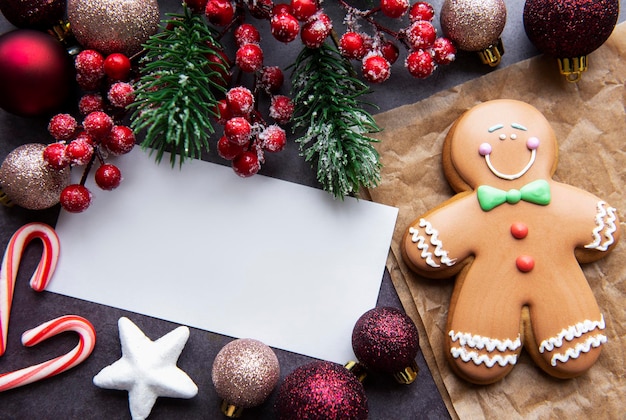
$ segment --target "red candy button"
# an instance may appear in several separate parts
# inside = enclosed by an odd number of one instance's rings
[[[535,263],[534,258],[530,256],[524,255],[517,257],[516,262],[517,269],[524,273],[532,271],[534,267]]]
[[[516,222],[511,225],[511,226],[510,230],[513,237],[517,239],[524,239],[528,234],[528,226],[525,224],[521,222]]]

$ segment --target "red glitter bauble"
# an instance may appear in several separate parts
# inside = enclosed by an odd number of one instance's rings
[[[57,110],[69,96],[73,77],[71,62],[61,43],[51,36],[42,32],[28,29],[19,29],[0,36],[0,107],[7,111],[20,116],[40,116]]]
[[[290,420],[297,419],[301,420],[312,419],[339,420],[350,420],[367,419],[369,413],[366,396],[363,386],[354,374],[339,364],[325,361],[315,361],[299,367],[287,376],[279,389],[275,406],[278,419]]]
[[[65,14],[66,0],[0,0],[0,10],[6,19],[18,28],[43,29],[48,29],[62,20]]]
[[[418,332],[412,320],[404,312],[392,307],[378,307],[364,313],[357,321],[354,327],[352,335],[352,344],[354,352],[360,363],[373,370],[393,374],[403,371],[407,367],[414,365],[419,349]]]
[[[529,39],[540,51],[558,58],[585,56],[600,47],[610,36],[617,22],[619,11],[619,0],[529,0],[525,3],[523,15],[525,31]]]

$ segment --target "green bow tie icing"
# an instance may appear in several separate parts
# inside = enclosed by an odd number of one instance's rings
[[[506,191],[485,185],[482,185],[477,188],[477,196],[480,206],[483,211],[489,211],[498,206],[504,203],[515,204],[520,201],[524,201],[540,205],[548,205],[551,199],[549,183],[545,180],[540,179],[529,183],[524,186],[519,190],[513,189]]]

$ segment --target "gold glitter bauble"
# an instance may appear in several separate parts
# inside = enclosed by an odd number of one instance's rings
[[[440,13],[440,22],[445,36],[451,39],[461,50],[470,51],[480,51],[498,43],[499,38],[505,26],[507,13],[504,0],[445,0]]]
[[[67,0],[67,13],[72,31],[77,40],[83,47],[96,50],[106,55],[116,52],[132,55],[140,50],[142,45],[149,37],[157,32],[160,20],[160,14],[157,0]]]
[[[70,170],[68,166],[62,170],[55,170],[49,167],[43,159],[43,152],[47,145],[34,143],[20,146],[9,153],[0,167],[0,187],[13,204],[32,210],[42,210],[53,206],[58,203],[61,192],[70,182]]]

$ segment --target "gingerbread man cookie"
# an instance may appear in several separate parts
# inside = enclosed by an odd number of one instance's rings
[[[446,333],[447,353],[454,372],[473,383],[486,384],[498,381],[511,371],[524,347],[539,366],[551,376],[570,379],[587,371],[599,357],[602,344],[606,342],[605,321],[579,264],[598,260],[612,250],[619,238],[619,222],[616,209],[590,193],[552,179],[557,163],[558,146],[555,135],[548,121],[538,110],[526,103],[512,100],[496,100],[479,104],[462,115],[449,131],[443,146],[443,162],[446,178],[458,194],[438,207],[416,219],[407,229],[402,242],[403,258],[410,268],[424,277],[439,278],[457,276],[449,310]]]

